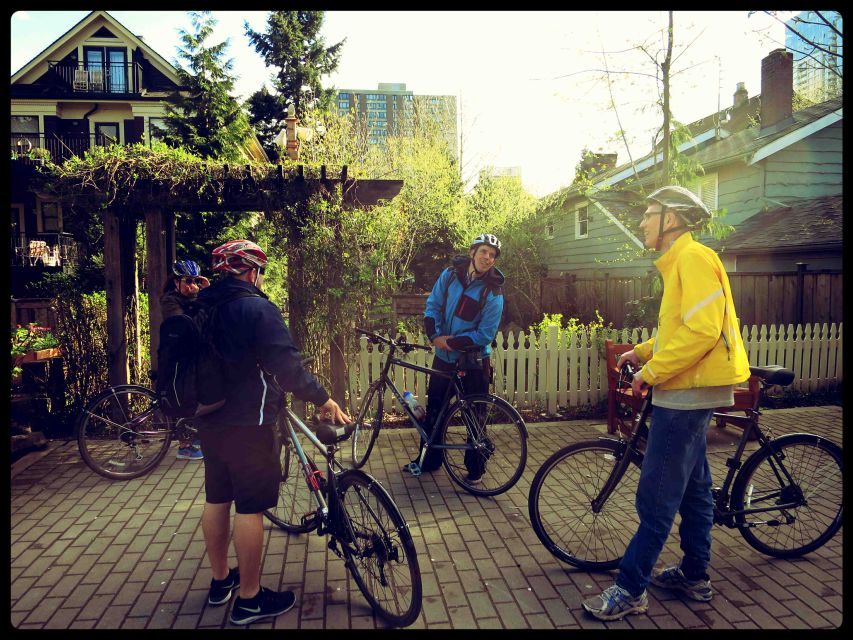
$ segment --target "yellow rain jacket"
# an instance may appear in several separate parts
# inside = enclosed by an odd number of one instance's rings
[[[750,375],[748,357],[744,348],[733,303],[728,277],[718,256],[713,250],[693,240],[691,233],[687,231],[654,263],[663,276],[664,290],[659,316],[657,336],[636,346],[634,351],[644,365],[639,374],[647,384],[670,390],[737,384],[746,380]]]

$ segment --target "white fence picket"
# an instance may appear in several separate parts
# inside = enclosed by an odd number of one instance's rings
[[[521,409],[535,409],[554,414],[559,407],[582,406],[606,399],[607,385],[604,354],[598,350],[599,335],[593,331],[587,335],[584,331],[569,333],[556,327],[550,327],[539,336],[534,331],[498,334],[491,361],[495,369],[495,381],[492,392]],[[777,364],[793,370],[796,376],[793,388],[804,392],[836,388],[842,381],[843,324],[742,326],[742,338],[751,365]],[[369,345],[365,336],[359,339],[360,350],[350,371],[351,405],[355,411],[370,383],[378,376],[387,351],[385,345]],[[425,405],[428,377],[422,373],[399,367],[392,367],[391,376],[399,390],[412,390],[421,405]],[[617,331],[614,342],[636,344],[657,335],[657,327]],[[423,366],[431,366],[433,355],[417,349],[404,358],[408,361]],[[385,409],[399,411],[391,394],[385,395]],[[428,342],[423,335],[409,339],[422,345]]]

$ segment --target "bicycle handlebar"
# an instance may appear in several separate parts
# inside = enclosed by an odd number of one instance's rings
[[[372,332],[356,327],[355,329],[356,333],[361,333],[368,337],[368,341],[373,343],[382,342],[390,346],[399,348],[405,351],[409,351],[413,349],[419,349],[427,351],[433,351],[431,346],[401,341],[396,341],[390,338],[384,337]]]

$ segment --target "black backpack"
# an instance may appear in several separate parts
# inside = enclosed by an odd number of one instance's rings
[[[212,302],[193,300],[186,313],[168,317],[160,325],[160,343],[158,349],[158,368],[155,383],[155,388],[163,415],[174,418],[186,418],[208,414],[222,407],[225,401],[224,361],[213,343],[212,329],[218,308],[227,302],[244,297],[260,297],[259,294],[240,289],[233,294]]]

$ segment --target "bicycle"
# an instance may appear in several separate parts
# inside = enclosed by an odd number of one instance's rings
[[[81,456],[85,463],[98,474],[111,480],[128,480],[142,476],[157,466],[165,456],[173,439],[194,439],[197,430],[188,419],[170,419],[160,412],[158,395],[151,389],[141,385],[127,384],[110,387],[95,396],[85,407],[78,417],[75,426],[75,434]]]
[[[75,436],[82,459],[94,471],[104,477],[114,480],[128,480],[142,476],[154,469],[166,455],[173,440],[194,440],[198,433],[190,418],[173,419],[166,416],[159,410],[159,399],[153,390],[143,385],[127,384],[107,388],[89,401],[75,422]],[[302,360],[303,366],[307,367],[315,361],[310,357]],[[315,373],[322,384],[330,384],[321,374]],[[156,380],[156,372],[149,372],[149,379]],[[305,411],[314,411],[314,407],[309,402]]]
[[[766,385],[788,385],[794,380],[794,372],[775,365],[749,368],[759,380],[759,390],[744,417],[715,411],[714,417],[744,428],[734,455],[726,461],[728,469],[722,486],[713,488],[714,524],[737,529],[747,543],[760,552],[771,557],[792,558],[814,551],[826,543],[842,527],[842,481],[843,471],[842,448],[821,436],[807,433],[793,433],[774,438],[759,427],[760,407]],[[647,419],[652,409],[651,400],[653,389],[649,389],[639,412],[635,412],[632,429],[626,439],[618,429],[618,439],[607,437],[571,444],[554,453],[535,474],[528,497],[529,516],[537,537],[552,554],[566,563],[588,570],[605,570],[617,567],[622,553],[639,525],[634,500],[644,455],[643,448],[648,432]],[[629,387],[634,368],[626,363],[620,373],[619,390]],[[741,459],[752,434],[760,446],[741,463]]]
[[[422,603],[421,575],[413,540],[405,519],[391,497],[378,481],[364,471],[353,469],[344,470],[335,457],[339,444],[350,437],[355,428],[354,422],[342,427],[317,422],[311,430],[289,407],[285,407],[276,429],[277,444],[280,448],[281,476],[279,502],[275,508],[263,512],[265,517],[290,534],[306,533],[316,529],[319,536],[329,535],[328,548],[343,560],[363,595],[376,613],[393,625],[403,627],[410,625],[420,614]],[[297,430],[303,433],[326,461],[322,472],[300,445]]]
[[[408,416],[425,443],[423,455],[431,448],[443,451],[442,463],[450,478],[467,492],[480,496],[492,496],[505,492],[517,482],[525,468],[527,456],[527,430],[523,419],[516,409],[506,401],[491,394],[465,394],[462,384],[463,371],[457,370],[447,372],[416,365],[397,358],[394,354],[398,349],[406,354],[416,349],[431,351],[431,347],[386,338],[365,330],[356,328],[357,332],[367,336],[372,344],[383,343],[390,347],[379,377],[368,386],[355,422],[355,431],[352,442],[352,457],[355,468],[360,468],[367,462],[382,426],[385,388],[390,389],[393,396]],[[449,386],[431,436],[426,434],[423,420],[416,417],[388,375],[392,365],[451,379],[453,384]],[[469,451],[478,457],[476,463],[485,467],[484,473],[477,481],[469,479],[464,459]],[[412,463],[409,468],[413,476],[420,476],[419,463]],[[453,394],[457,397],[451,406],[450,401]]]

